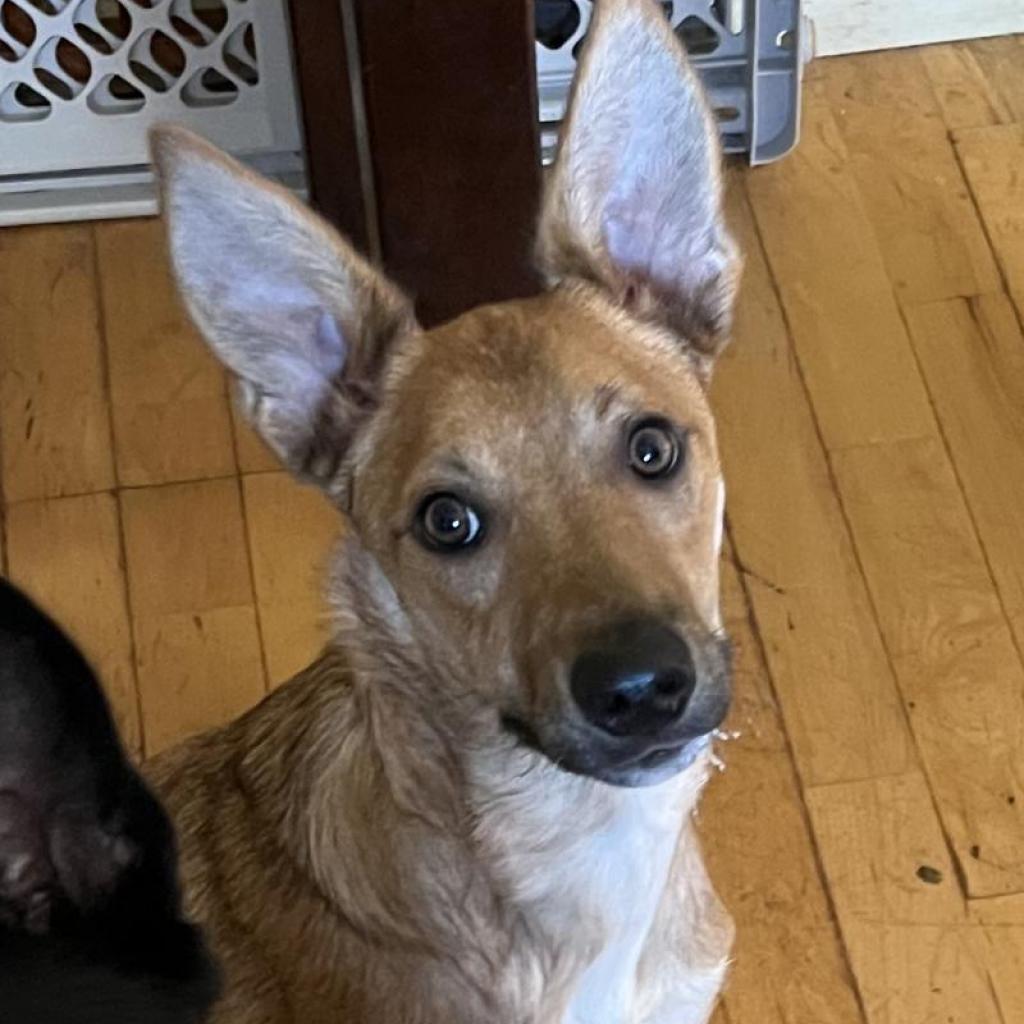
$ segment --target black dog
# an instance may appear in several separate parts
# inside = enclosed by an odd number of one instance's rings
[[[0,1020],[7,1024],[191,1024],[201,1021],[218,993],[218,976],[199,931],[183,918],[177,881],[175,839],[170,820],[126,758],[102,692],[87,662],[61,629],[10,584],[0,579]]]

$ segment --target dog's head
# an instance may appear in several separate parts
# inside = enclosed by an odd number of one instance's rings
[[[374,617],[388,620],[386,645],[436,682],[439,702],[462,697],[568,769],[620,784],[650,783],[682,769],[721,720],[728,702],[728,656],[718,614],[717,560],[722,531],[723,487],[707,390],[711,366],[728,333],[739,262],[722,220],[718,137],[695,74],[656,5],[646,0],[606,0],[599,4],[539,221],[538,259],[551,287],[542,297],[482,307],[430,332],[418,328],[408,299],[302,205],[179,129],[162,129],[154,137],[175,272],[190,312],[207,341],[238,379],[242,405],[267,442],[296,474],[318,484],[347,512],[354,531],[344,557],[364,630]]]
[[[168,818],[125,758],[100,688],[84,658],[59,628],[15,588],[0,578],[0,1019],[16,1024],[87,1024],[117,1020],[173,1024],[197,1024],[217,994],[217,975],[198,929],[182,917],[176,871],[175,839]]]

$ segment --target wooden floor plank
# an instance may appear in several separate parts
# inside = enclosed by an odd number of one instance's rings
[[[994,997],[1000,1011],[1003,1024],[1024,1020],[1024,928],[1018,923],[1013,925],[993,926],[971,930],[969,934],[972,942],[972,955],[975,961],[986,965]]]
[[[1012,1018],[1002,1017],[986,963],[977,954],[978,927],[969,923],[924,777],[917,772],[901,776],[810,789],[807,798],[826,873],[848,951],[871,1024],[1007,1024]]]
[[[299,485],[284,471],[243,477],[243,490],[252,559],[256,599],[270,684],[282,683],[310,663],[321,650],[328,636],[325,595],[327,558],[341,531],[341,516],[316,489]]]
[[[728,510],[765,648],[802,773],[836,743],[861,731],[863,748],[871,749],[873,724],[863,719],[866,688],[892,679],[852,554],[836,557],[848,545],[820,447],[814,476],[807,472],[808,452],[814,452],[813,427],[776,302],[749,231],[740,231],[748,262],[734,348],[725,361],[715,395],[730,490]],[[815,832],[842,927],[871,1024],[939,1024],[950,1019],[981,1024],[1000,1020],[985,965],[972,958],[972,941],[954,871],[926,781],[905,741],[889,739],[885,751],[896,749],[908,770],[878,771],[886,778],[813,787]],[[852,653],[815,666],[804,647],[836,651],[835,637],[846,630],[858,637]],[[919,867],[939,867],[945,888],[944,911],[933,913],[934,893],[915,873]],[[818,629],[802,632],[787,603],[799,608],[801,598],[819,612]],[[817,730],[802,736],[799,721],[821,692],[827,693]],[[888,845],[900,848],[910,872],[880,866],[876,853]],[[901,736],[900,711],[890,697],[885,717],[891,735]],[[905,804],[914,804],[910,828],[894,840],[885,838],[908,813]],[[862,669],[848,684],[836,670],[859,658]],[[861,793],[881,786],[878,797],[866,802]],[[929,837],[923,850],[914,846],[917,836]],[[886,820],[891,806],[896,808],[896,825]],[[787,646],[793,652],[789,660],[778,657]],[[848,872],[860,880],[851,886]],[[895,876],[895,893],[887,892]]]
[[[968,45],[991,86],[1000,96],[1015,121],[1024,123],[1024,36],[1019,35],[999,36],[973,40]]]
[[[240,471],[246,474],[281,470],[281,462],[271,451],[240,413],[235,402],[231,401],[231,412],[235,436],[235,443],[237,460]]]
[[[105,317],[111,401],[119,482],[133,486],[228,475],[236,471],[223,371],[201,343],[176,295],[167,262],[162,224],[155,217],[96,224],[97,249]]]
[[[925,747],[942,810],[974,893],[1008,892],[1024,883],[1024,847],[1019,816],[1004,803],[1007,792],[1014,792],[1015,746],[1020,743],[1019,691],[1021,667],[1008,633],[981,554],[976,548],[964,556],[974,570],[974,594],[984,593],[990,614],[973,626],[972,646],[981,632],[1002,627],[1005,632],[951,661],[948,649],[911,653],[898,647],[897,676],[906,699],[923,698],[915,732]],[[859,554],[876,580],[876,593],[891,603],[881,605],[882,623],[892,643],[904,643],[916,605],[927,598],[929,581],[923,570],[915,577],[899,576],[899,582],[915,587],[913,594],[893,590],[893,535],[885,531],[910,513],[906,493],[938,488],[959,516],[953,526],[927,521],[926,510],[905,530],[924,562],[947,563],[946,542],[974,536],[933,422],[922,443],[932,457],[927,481],[919,467],[900,463],[899,456],[916,449],[896,444],[902,438],[865,437],[868,444],[852,448],[837,441],[832,447],[841,500],[853,528]],[[830,418],[861,416],[863,399],[842,375],[816,372],[825,361],[831,369],[857,356],[858,344],[853,335],[829,340],[848,346],[847,354],[830,352],[824,360],[814,347],[823,340],[812,335],[807,319],[791,315],[794,345],[806,375],[814,407],[825,432]],[[782,268],[772,263],[787,312],[801,308],[811,281],[796,277],[782,240],[797,241],[785,223],[772,222],[764,236],[771,255],[770,230],[783,259]],[[935,629],[943,636],[958,629],[957,609],[941,606],[920,612],[910,649],[928,639],[928,629]],[[999,719],[1004,733],[994,724],[988,733],[984,702],[970,709],[972,682],[976,672],[992,673],[993,719]],[[892,455],[887,492],[874,488],[871,471],[839,473],[839,466],[854,467],[887,457]],[[845,304],[835,284],[829,289],[823,282],[817,305],[822,314],[845,312]],[[904,326],[898,317],[885,325],[888,344],[913,358]],[[916,369],[906,372],[902,385],[917,402],[922,389]],[[876,405],[880,415],[896,416],[899,396],[893,392]],[[815,252],[822,263],[827,262],[833,246],[819,243]],[[941,666],[943,686],[933,691],[926,689]],[[962,734],[944,738],[942,730],[961,725]],[[984,860],[983,832],[991,846],[992,860]],[[820,152],[817,161],[822,171],[829,165],[829,154]],[[801,242],[814,246],[814,239],[796,233]],[[866,141],[857,135],[853,141],[863,150]],[[950,574],[964,569],[963,563],[949,567]],[[933,620],[944,617],[941,629]],[[858,280],[849,284],[860,292]],[[980,847],[980,856],[969,853]]]
[[[801,145],[782,162],[754,169],[747,177],[747,188],[770,265],[779,288],[797,352],[810,387],[825,444],[830,450],[880,440],[934,435],[936,426],[905,333],[881,253],[849,166],[850,158],[829,106],[822,77],[806,88]]]
[[[988,925],[1024,925],[1024,892],[1005,896],[968,900],[967,905],[968,916],[972,922]]]
[[[3,492],[8,502],[110,489],[114,483],[91,228],[86,225],[49,225],[0,230],[0,446]]]
[[[968,902],[968,913],[970,921],[985,926],[973,932],[975,957],[987,965],[992,982],[992,987],[1006,1023],[1024,1020],[1024,893],[1009,896],[975,900]]]
[[[999,273],[954,152],[919,50],[908,50],[858,54],[846,59],[822,62],[824,87],[849,155],[848,164],[868,214],[892,284],[901,302],[919,302],[991,291],[1000,288]]]
[[[1007,284],[1007,288],[1020,316],[1024,319],[1024,175],[1020,172],[1024,163],[1024,122],[958,132],[955,137],[956,145],[970,187],[980,211]]]
[[[728,556],[723,562],[723,616],[735,647],[734,702],[728,726],[741,734],[720,749],[726,770],[712,780],[701,809],[700,826],[713,880],[737,923],[737,941],[725,999],[732,1024],[788,1024],[807,1021],[816,1024],[859,1024],[863,1020],[817,862],[793,762],[756,636],[753,632],[737,570]]]
[[[22,502],[7,509],[9,576],[37,598],[80,646],[95,669],[110,702],[121,735],[131,754],[138,755],[141,749],[140,719],[132,652],[132,640],[126,595],[117,502],[110,493]]]
[[[934,91],[946,126],[951,130],[979,127],[992,124],[1007,123],[1014,119],[1005,101],[987,77],[969,43],[956,42],[920,48],[923,66]]]
[[[965,301],[956,300],[907,309],[906,315],[913,343],[919,359],[1014,634],[1019,649],[1024,650],[1024,504],[1024,338],[1010,301],[1001,293]]]
[[[796,365],[771,278],[740,191],[732,189],[730,211],[747,262],[733,342],[717,375],[713,395],[729,489],[727,512],[787,726],[804,783],[813,784],[902,773],[916,764],[900,700],[886,657]]]
[[[935,801],[970,896],[988,896],[1024,891],[1024,669],[945,449],[938,440],[927,439],[844,450],[832,458],[837,480],[900,687],[911,711],[912,730],[920,747]]]
[[[140,700],[148,756],[184,737],[235,717],[263,697],[265,687],[238,484],[234,479],[125,490],[121,493],[130,599],[135,630]]]

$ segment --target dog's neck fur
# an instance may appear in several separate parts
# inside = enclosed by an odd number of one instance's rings
[[[320,659],[288,687],[303,689],[305,730],[297,736],[292,718],[288,736],[249,735],[241,771],[242,784],[262,793],[271,785],[278,789],[276,829],[280,843],[351,928],[372,945],[452,959],[486,1005],[504,1021],[513,1009],[543,1023],[617,1019],[607,1011],[630,1000],[636,965],[662,898],[684,817],[693,809],[707,772],[703,761],[661,786],[623,789],[565,773],[503,732],[494,713],[466,702],[438,705],[439,688],[422,662],[404,652],[400,610],[388,605],[388,590],[350,592],[336,579],[334,596],[352,618]],[[406,884],[410,877],[428,878],[444,898],[423,899]],[[400,844],[373,841],[403,833]],[[410,761],[406,751],[415,749],[422,760]],[[274,714],[261,717],[274,730]],[[414,855],[416,867],[400,860]]]

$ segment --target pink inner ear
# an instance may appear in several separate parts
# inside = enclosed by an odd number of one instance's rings
[[[333,378],[342,371],[347,355],[347,347],[339,324],[334,316],[325,311],[319,317],[316,325],[314,343],[316,348],[318,365],[326,377]]]
[[[656,245],[660,233],[662,244],[672,245],[670,225],[657,222],[660,211],[658,196],[651,191],[636,187],[634,193],[626,196],[609,195],[604,215],[604,233],[609,255],[615,265],[622,270],[643,278],[650,278],[656,257]],[[626,191],[634,186],[634,182],[626,181]],[[621,182],[617,190],[624,189]]]

